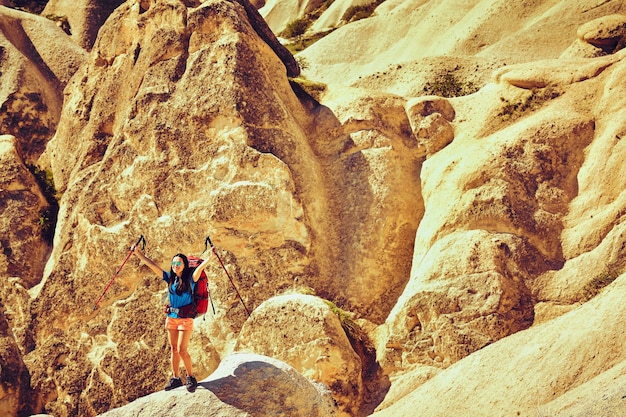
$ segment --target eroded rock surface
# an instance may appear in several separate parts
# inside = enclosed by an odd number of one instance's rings
[[[50,20],[27,13],[0,6],[0,74],[2,81],[0,88],[0,134],[11,134],[17,138],[21,156],[26,163],[34,164],[42,153],[48,140],[54,135],[60,115],[63,102],[63,89],[71,76],[86,59],[86,52],[68,40],[67,35]]]
[[[197,416],[216,415],[230,417],[257,415],[261,416],[280,415],[322,417],[332,417],[336,415],[336,407],[329,391],[323,385],[314,383],[304,377],[293,368],[285,363],[270,357],[252,354],[234,354],[224,358],[219,367],[210,377],[200,381],[197,390],[192,394],[181,388],[166,392],[155,393],[140,399],[128,405],[102,414],[103,417],[121,417],[131,414],[139,417],[160,416]]]
[[[31,172],[24,164],[19,151],[19,144],[15,137],[3,134],[0,138],[0,191],[3,195],[0,199],[0,244],[1,248],[0,259],[0,270],[3,277],[18,277],[22,285],[29,288],[37,284],[41,279],[49,246],[44,238],[44,226],[51,220],[47,218],[50,205],[42,193],[40,186]]]
[[[293,294],[271,298],[259,306],[241,330],[235,351],[251,352],[272,357],[288,363],[304,376],[323,383],[330,387],[341,411],[341,415],[349,416],[357,414],[358,410],[355,406],[360,404],[363,387],[361,360],[353,349],[338,317],[324,301],[312,296]]]

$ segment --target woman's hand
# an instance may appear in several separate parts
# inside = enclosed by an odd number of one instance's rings
[[[138,247],[134,248],[133,253],[145,264],[158,276],[161,277],[164,271],[163,269],[159,267],[156,263],[144,255],[144,254]]]
[[[196,267],[193,273],[192,277],[195,283],[199,280],[199,279],[203,270],[205,269],[212,257],[213,253],[209,251],[209,255],[201,264]],[[213,247],[213,251],[215,251],[215,247]]]

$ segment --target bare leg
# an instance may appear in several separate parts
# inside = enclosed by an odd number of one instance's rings
[[[181,355],[179,351],[179,331],[174,329],[168,329],[168,338],[171,350],[171,366],[174,377],[179,377],[179,369],[180,365]]]
[[[188,347],[191,337],[193,330],[187,330],[183,331],[179,331],[181,337],[179,338],[178,343],[178,348],[179,358],[182,358],[186,371],[188,376],[193,376],[192,364],[192,360],[190,355],[188,352]]]

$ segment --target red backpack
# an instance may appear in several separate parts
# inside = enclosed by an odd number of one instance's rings
[[[194,288],[193,295],[193,300],[191,304],[180,308],[179,316],[190,318],[194,318],[207,312],[209,299],[210,295],[208,289],[208,280],[205,271],[203,271]],[[203,262],[203,259],[193,256],[188,256],[189,266],[191,268],[195,268]]]

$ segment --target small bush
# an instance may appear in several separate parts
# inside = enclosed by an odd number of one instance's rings
[[[41,235],[45,242],[52,244],[58,218],[58,205],[53,205],[41,211],[38,223],[41,229]]]
[[[284,30],[279,35],[286,38],[295,38],[303,35],[311,26],[330,6],[335,0],[325,0],[315,9],[302,17],[290,22]]]
[[[427,82],[422,90],[427,94],[448,98],[463,96],[475,93],[479,88],[470,81],[466,82],[458,78],[452,69],[445,72],[439,73],[432,82]]]
[[[63,16],[51,14],[47,14],[42,17],[44,17],[56,23],[66,34],[71,35],[71,30],[69,21],[67,17],[68,16]]]
[[[292,38],[303,35],[310,26],[311,26],[312,22],[306,15],[305,17],[299,18],[289,23],[281,34],[281,36],[288,38]]]
[[[498,114],[503,120],[514,120],[520,117],[528,111],[531,111],[537,109],[547,101],[554,99],[561,95],[562,92],[552,87],[546,87],[544,88],[534,88],[530,90],[528,95],[517,101],[512,102],[504,98],[500,98],[504,105],[502,109]]]
[[[332,302],[328,300],[324,300],[332,312],[337,315],[343,328],[347,335],[352,335],[357,334],[361,327],[353,320],[353,314],[346,311],[340,308]]]
[[[305,70],[309,68],[309,64],[308,61],[305,57],[299,56],[295,56],[295,59],[299,66],[301,70]]]
[[[46,170],[42,170],[38,167],[33,165],[28,165],[27,167],[34,177],[48,202],[52,201],[50,200],[56,201],[56,189],[54,184],[54,180],[51,171]]]
[[[40,212],[39,223],[43,239],[47,242],[51,244],[53,240],[55,230],[58,217],[59,206],[58,203],[58,195],[54,183],[53,177],[51,172],[47,170],[43,170],[33,165],[26,166],[33,175],[49,205],[49,206]]]

